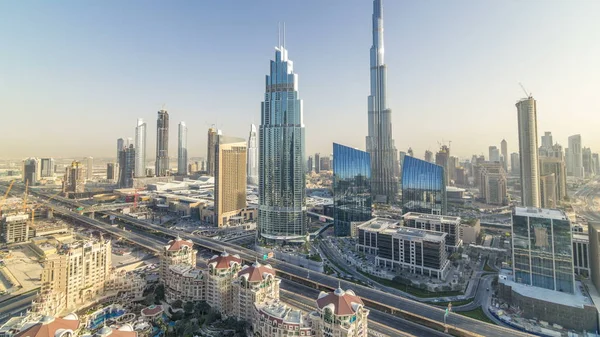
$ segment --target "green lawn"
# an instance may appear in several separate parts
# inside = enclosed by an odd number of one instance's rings
[[[496,324],[492,321],[486,316],[481,308],[479,308],[469,311],[461,312],[457,312],[457,314],[458,314],[476,319],[487,323],[494,324]]]

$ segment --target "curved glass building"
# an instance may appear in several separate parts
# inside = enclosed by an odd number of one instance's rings
[[[334,205],[333,213],[334,223],[334,231],[336,236],[350,236],[352,231],[352,224],[369,220],[372,218],[371,175],[371,163],[369,153],[335,143],[333,145],[333,183]]]
[[[402,172],[402,214],[413,212],[431,214],[445,215],[447,211],[446,182],[445,172],[443,167],[409,156],[405,156],[403,161]]]
[[[299,97],[298,88],[298,75],[293,72],[293,62],[288,59],[287,51],[283,46],[275,47],[275,59],[270,62],[270,75],[266,75],[265,92],[265,99],[261,106],[261,124],[259,130],[259,194],[258,231],[261,238],[271,242],[304,242],[307,232],[307,219],[305,195],[305,133],[303,119],[302,101]]]

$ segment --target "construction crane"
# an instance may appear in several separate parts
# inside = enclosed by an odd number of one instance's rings
[[[28,187],[29,179],[27,179],[26,182],[24,195],[23,202],[23,211],[26,212],[27,202],[28,191]]]
[[[35,214],[35,210],[37,207],[38,206],[46,205],[53,199],[57,196],[63,192],[59,190],[58,192],[54,194],[48,199],[39,205],[33,205],[35,206],[31,208],[31,226],[35,225],[34,224]],[[51,209],[53,210],[52,206]]]
[[[5,193],[3,198],[0,202],[0,217],[2,214],[2,208],[4,205],[11,189],[15,181],[16,180],[12,180],[9,185]]]
[[[519,84],[522,89],[528,98],[532,97],[532,93],[528,93],[526,89],[524,87],[520,81]]]

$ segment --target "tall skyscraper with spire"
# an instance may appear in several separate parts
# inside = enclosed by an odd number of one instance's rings
[[[146,124],[141,117],[137,120],[137,124],[135,132],[135,168],[134,177],[146,177]]]
[[[247,176],[248,184],[254,185],[258,185],[258,157],[257,134],[256,124],[251,124],[251,128],[248,141],[247,152]]]
[[[155,174],[157,177],[162,176],[166,176],[169,168],[168,142],[169,130],[169,115],[167,111],[163,109],[158,111],[157,126],[157,137],[155,170]]]
[[[370,51],[370,95],[368,99],[368,135],[366,139],[366,147],[371,159],[371,188],[375,203],[395,203],[398,192],[398,176],[399,166],[397,150],[392,139],[392,132],[391,109],[387,108],[386,95],[387,82],[386,78],[387,68],[384,61],[383,16],[382,0],[374,0],[372,21],[373,27],[373,44]]]
[[[270,75],[266,75],[265,92],[265,99],[261,105],[261,124],[259,130],[259,192],[258,233],[263,240],[279,243],[288,242],[303,242],[307,233],[307,219],[305,195],[305,132],[303,120],[303,104],[298,92],[298,75],[293,72],[293,62],[288,59],[288,53],[284,43],[275,48],[275,59],[270,62]]]

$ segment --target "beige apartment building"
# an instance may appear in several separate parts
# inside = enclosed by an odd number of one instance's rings
[[[265,303],[256,303],[254,306],[254,316],[252,320],[253,330],[256,335],[263,337],[299,336],[314,336],[312,333],[312,327],[310,319],[301,310],[294,310],[277,300],[273,300]]]
[[[312,322],[313,336],[320,337],[368,337],[368,320],[369,310],[365,308],[361,299],[351,290],[343,290],[339,288],[331,293],[321,292],[316,302],[317,306],[317,310],[313,312],[309,316]]]
[[[160,281],[164,284],[169,274],[170,266],[179,265],[187,265],[195,268],[197,251],[193,249],[193,243],[188,240],[184,240],[178,237],[174,240],[171,240],[162,250],[160,258]]]
[[[183,302],[194,302],[206,300],[205,283],[204,276],[202,270],[190,265],[182,264],[169,266],[169,272],[164,280],[165,292],[165,299],[170,303],[177,300],[181,300]]]
[[[223,136],[219,135],[217,139],[216,150],[215,173],[215,201],[216,219],[215,223],[220,227],[228,225],[230,218],[238,216],[246,206],[247,170],[246,172],[247,154],[247,144],[245,139],[241,138]]]
[[[104,293],[106,283],[109,279],[111,268],[111,241],[101,239],[96,241],[92,240],[76,242],[57,248],[55,252],[46,257],[43,263],[44,267],[41,278],[42,284],[39,297],[35,304],[40,312],[50,315],[56,315],[66,309],[74,309]]]
[[[234,304],[234,315],[239,318],[250,322],[254,319],[255,303],[263,303],[269,300],[275,300],[279,299],[279,290],[281,279],[277,278],[275,271],[270,264],[262,265],[258,261],[250,266],[245,266],[238,272],[237,277],[233,282]]]
[[[206,272],[206,301],[213,309],[218,311],[224,316],[230,316],[234,314],[233,305],[233,282],[241,268],[242,261],[239,255],[232,255],[224,251],[221,255],[216,255],[207,262],[208,268]]]

